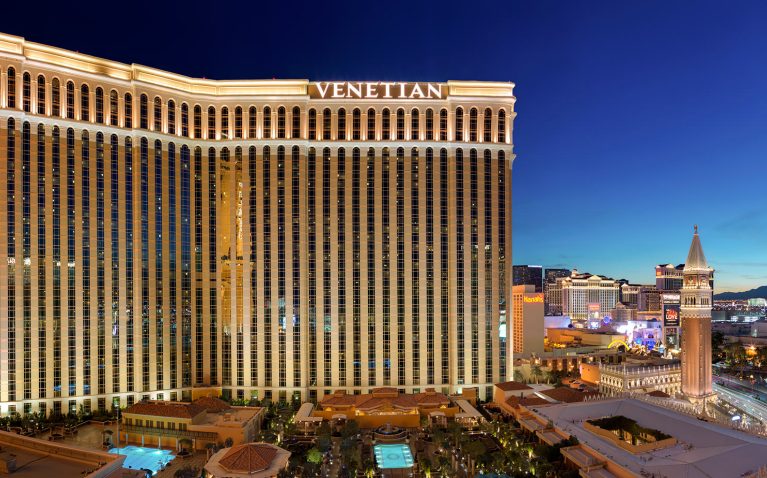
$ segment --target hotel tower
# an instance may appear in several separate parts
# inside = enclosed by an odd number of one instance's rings
[[[412,393],[430,387],[449,393],[476,386],[481,396],[489,396],[492,383],[511,378],[510,323],[512,227],[511,222],[514,100],[512,83],[453,81],[445,83],[358,82],[312,82],[304,80],[219,81],[191,78],[142,66],[121,64],[0,34],[0,413],[109,408],[147,398],[179,400],[193,397],[196,389],[213,389],[230,398],[314,399],[338,389],[361,393],[386,385]]]

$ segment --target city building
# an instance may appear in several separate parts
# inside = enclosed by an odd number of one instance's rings
[[[619,301],[625,305],[632,306],[637,309],[638,305],[640,292],[644,286],[636,284],[624,283],[620,285],[620,297]]]
[[[650,393],[656,391],[662,392],[668,396],[674,396],[681,391],[681,363],[677,360],[665,360],[660,359],[649,361],[626,360],[621,365],[601,364],[593,365],[585,364],[581,367],[598,367],[599,379],[598,383],[600,392],[607,395],[619,395],[625,393]]]
[[[282,470],[287,468],[291,453],[275,445],[267,443],[248,443],[232,447],[221,449],[212,456],[204,466],[206,478],[276,478]]]
[[[558,284],[557,279],[570,276],[571,270],[567,269],[545,268],[544,288],[545,310],[545,315],[550,316],[562,315],[562,305],[561,286]]]
[[[512,287],[513,311],[513,336],[513,343],[512,350],[513,356],[535,354],[541,354],[544,349],[544,294],[535,291],[534,285],[516,285]]]
[[[586,273],[580,273],[574,269],[569,277],[556,279],[561,286],[562,294],[562,314],[569,316],[577,326],[583,327],[593,322],[598,323],[614,309],[619,297],[620,289],[615,280],[597,275]]]
[[[359,82],[312,82],[304,80],[215,80],[191,78],[138,65],[121,64],[3,34],[0,38],[0,312],[0,413],[108,409],[144,400],[190,400],[195,387],[220,387],[225,398],[315,399],[338,389],[361,393],[382,385],[412,390],[433,387],[449,393],[471,385],[484,397],[492,394],[492,385],[511,375],[507,305],[511,288],[512,124],[515,117],[513,83],[458,81],[442,83]]]
[[[674,291],[681,289],[683,281],[683,272],[684,264],[675,265],[671,264],[661,264],[655,266],[656,289],[661,291],[665,290]]]
[[[206,445],[224,443],[229,439],[235,444],[247,443],[254,440],[265,414],[264,409],[259,407],[233,407],[220,399],[209,397],[204,397],[191,402],[148,400],[138,402],[126,408],[122,413],[122,423],[118,430],[119,440],[144,446],[181,448],[181,441],[185,439],[190,441],[192,449],[204,449]]]
[[[680,314],[682,334],[681,348],[682,372],[682,392],[691,403],[704,405],[715,397],[712,388],[711,314],[712,304],[712,289],[710,285],[711,268],[707,265],[696,226],[684,270],[684,281],[680,293],[681,297]]]
[[[654,286],[641,286],[638,295],[638,301],[637,303],[638,311],[643,312],[648,312],[657,313],[661,311],[661,304],[660,291]]]
[[[534,292],[541,293],[543,292],[543,270],[542,266],[536,265],[513,265],[513,286],[522,285],[534,285]]]

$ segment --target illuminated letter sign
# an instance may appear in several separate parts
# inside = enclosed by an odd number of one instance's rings
[[[443,99],[443,84],[437,83],[376,82],[375,82],[317,82],[309,84],[309,96],[313,99]]]
[[[523,296],[523,302],[528,303],[543,303],[544,301],[543,294],[537,294],[533,295],[527,295]]]

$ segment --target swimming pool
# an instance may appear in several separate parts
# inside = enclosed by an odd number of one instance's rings
[[[121,448],[111,448],[108,453],[122,455],[126,457],[122,468],[143,469],[147,469],[151,470],[153,475],[157,473],[157,471],[175,458],[170,450],[164,450],[160,449],[135,446],[128,446]]]
[[[374,446],[374,451],[378,467],[382,469],[399,468],[408,468],[413,466],[413,458],[409,446],[405,444],[380,444]]]

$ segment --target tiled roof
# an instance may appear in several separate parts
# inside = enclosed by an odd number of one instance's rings
[[[494,385],[503,391],[531,390],[531,388],[526,384],[520,382],[512,381],[509,381],[500,383]]]
[[[198,405],[195,403],[181,402],[144,400],[128,407],[124,412],[130,414],[145,415],[162,417],[181,418],[193,418],[205,411],[205,407]]]
[[[209,412],[219,412],[230,409],[231,407],[228,403],[220,399],[213,397],[200,397],[192,403],[201,406]]]
[[[513,408],[519,408],[519,406],[523,406],[528,407],[548,404],[549,402],[539,397],[535,396],[526,397],[510,396],[506,403]]]
[[[419,407],[430,408],[436,408],[444,405],[446,406],[450,404],[450,399],[442,393],[431,390],[411,395],[398,393],[395,389],[375,389],[371,394],[351,395],[336,393],[326,397],[320,402],[320,407],[355,407],[361,410],[372,410],[389,406],[393,408],[408,410],[414,409]]]
[[[277,446],[264,443],[251,443],[232,447],[219,461],[219,465],[231,472],[250,474],[269,468],[279,449]]]

